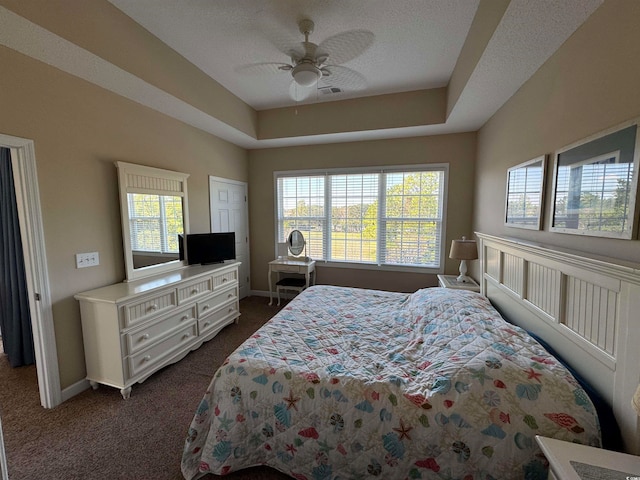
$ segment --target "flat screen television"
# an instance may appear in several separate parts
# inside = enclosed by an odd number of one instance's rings
[[[227,260],[231,260],[236,258],[235,247],[235,232],[223,232],[220,233],[187,234],[184,242],[186,259],[189,265],[196,264],[208,264],[221,263]]]

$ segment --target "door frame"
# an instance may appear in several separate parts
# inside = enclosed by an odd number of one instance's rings
[[[18,213],[21,235],[33,335],[38,383],[41,405],[46,408],[52,408],[60,404],[62,400],[52,307],[46,256],[43,225],[38,184],[34,143],[32,140],[0,134],[0,146],[10,148],[12,163]]]
[[[249,217],[248,200],[248,183],[243,181],[234,180],[210,175],[209,178],[209,187],[210,229],[213,233],[213,213],[211,208],[212,200],[212,185],[215,181],[224,183],[228,183],[244,187],[245,203],[246,238],[247,258],[246,262],[247,264],[247,273],[248,277],[247,284],[247,296],[249,296],[251,291],[251,286],[250,247]]]

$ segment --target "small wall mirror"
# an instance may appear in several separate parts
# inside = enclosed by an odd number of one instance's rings
[[[544,189],[543,190],[545,176],[546,154],[508,169],[507,176],[507,184],[505,208],[505,226],[539,230],[542,224],[542,208]]]
[[[289,235],[287,241],[289,252],[294,256],[298,256],[302,253],[305,248],[306,242],[302,233],[298,230],[293,230]]]
[[[185,262],[180,259],[179,235],[188,233],[187,208],[187,193],[186,184],[187,174],[121,162],[116,162],[118,169],[124,253],[127,281],[174,270],[185,266]]]

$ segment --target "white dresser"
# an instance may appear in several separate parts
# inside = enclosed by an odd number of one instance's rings
[[[145,380],[156,371],[171,363],[175,363],[213,337],[224,327],[239,318],[238,272],[240,262],[233,261],[222,264],[189,266],[178,271],[131,282],[120,283],[77,294],[75,298],[80,302],[87,377],[94,390],[101,384],[119,388],[124,399],[130,396],[132,385]]]

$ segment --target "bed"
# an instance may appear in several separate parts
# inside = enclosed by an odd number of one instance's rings
[[[602,441],[600,426],[593,402],[569,371],[524,330],[503,320],[484,295],[468,291],[428,288],[409,294],[317,285],[304,291],[239,347],[217,371],[191,422],[182,458],[182,472],[188,480],[210,473],[223,474],[256,465],[269,465],[297,479],[405,478],[488,479],[546,479],[547,465],[535,442],[536,434],[600,447]]]

